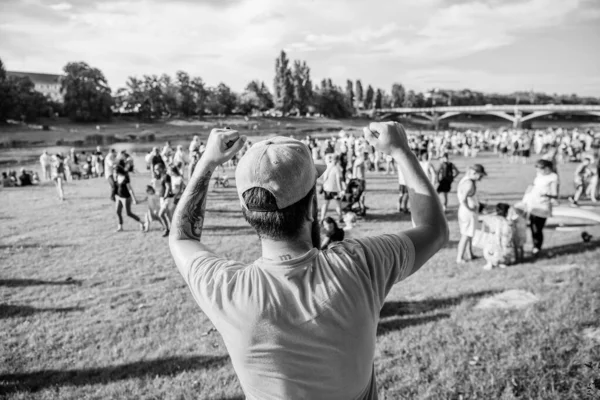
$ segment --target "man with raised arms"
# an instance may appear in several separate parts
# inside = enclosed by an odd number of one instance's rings
[[[236,184],[244,217],[257,232],[261,242],[262,257],[250,264],[222,258],[201,242],[208,189],[212,173],[241,149],[247,139],[234,130],[216,129],[211,132],[204,155],[199,162],[174,214],[170,238],[171,252],[197,303],[222,335],[244,392],[248,399],[376,399],[377,393],[374,365],[377,326],[380,310],[393,285],[414,273],[448,241],[448,228],[438,196],[409,148],[405,131],[399,123],[371,123],[364,136],[376,150],[392,155],[403,173],[409,192],[414,228],[401,232],[399,228],[390,233],[338,242],[326,250],[320,250],[318,211],[315,186],[323,168],[314,164],[308,146],[294,139],[278,137],[255,143],[240,160],[236,172]]]

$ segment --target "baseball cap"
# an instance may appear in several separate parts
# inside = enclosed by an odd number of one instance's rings
[[[475,164],[471,166],[471,170],[472,169],[477,173],[484,175],[482,176],[487,176],[487,174],[485,171],[484,167],[480,164]]]
[[[270,192],[275,198],[278,210],[283,209],[298,202],[307,195],[314,186],[318,177],[322,175],[326,168],[325,165],[314,163],[309,150],[305,144],[295,139],[279,136],[255,143],[250,147],[238,163],[235,174],[237,190],[242,206],[251,211],[276,211],[249,208],[245,203],[242,195],[251,188],[262,188]]]

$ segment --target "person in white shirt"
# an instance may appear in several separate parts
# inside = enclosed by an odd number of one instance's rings
[[[324,202],[321,209],[320,221],[324,221],[330,202],[334,202],[335,209],[338,216],[338,220],[342,222],[342,214],[340,198],[343,192],[343,177],[341,168],[339,165],[339,159],[333,154],[331,153],[326,155],[325,159],[327,167],[322,177],[323,181],[322,188]]]
[[[457,195],[459,204],[458,217],[459,228],[461,236],[458,245],[456,262],[460,264],[474,259],[472,248],[472,239],[478,226],[478,218],[480,205],[477,194],[476,182],[480,180],[487,175],[484,168],[481,164],[475,164],[468,169],[466,174],[459,183],[457,189]]]
[[[52,160],[50,156],[46,150],[45,149],[40,157],[41,171],[41,176],[45,179],[43,180],[48,180],[52,179],[51,174],[51,168]]]
[[[364,135],[376,149],[393,155],[404,175],[411,194],[413,229],[385,234],[337,242],[325,250],[320,250],[320,241],[316,182],[323,169],[314,164],[307,146],[293,138],[275,137],[255,144],[240,160],[236,170],[236,183],[243,215],[260,237],[262,257],[249,264],[223,258],[206,246],[203,229],[207,196],[211,175],[217,167],[232,158],[247,140],[234,130],[214,129],[209,136],[206,152],[199,162],[175,212],[169,243],[172,255],[195,300],[222,336],[245,395],[248,400],[295,399],[377,399],[377,389],[374,365],[377,327],[382,306],[393,285],[414,273],[448,242],[448,227],[437,195],[409,148],[403,127],[396,123],[371,123]]]
[[[172,158],[174,153],[169,141],[167,141],[161,152],[161,155],[166,166],[167,165],[168,166],[172,164]]]
[[[199,141],[199,136],[195,135],[192,140],[190,144],[189,149],[190,154],[194,152],[199,151],[199,148],[201,144],[200,139]]]
[[[111,149],[107,155],[104,161],[104,168],[105,178],[108,179],[112,176],[117,162],[117,155],[115,149]]]
[[[546,221],[552,214],[552,201],[558,198],[558,175],[553,172],[553,165],[551,161],[541,159],[536,162],[535,167],[537,173],[532,186],[529,187],[524,199],[527,211],[530,217],[530,222],[533,244],[533,255],[537,257],[542,247],[544,238],[543,231]]]

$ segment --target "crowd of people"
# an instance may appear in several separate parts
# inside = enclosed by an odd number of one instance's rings
[[[421,167],[439,195],[444,211],[448,208],[448,194],[461,171],[450,161],[451,154],[474,158],[481,151],[491,152],[513,163],[527,163],[531,157],[536,157],[537,176],[520,203],[511,205],[500,203],[487,212],[477,195],[477,182],[487,176],[482,164],[472,164],[456,187],[458,202],[458,219],[461,236],[458,246],[456,262],[461,263],[474,259],[472,248],[474,240],[483,250],[487,269],[521,261],[526,227],[530,227],[533,244],[533,254],[537,255],[542,248],[544,225],[559,197],[560,182],[558,172],[559,164],[578,161],[573,195],[568,198],[574,207],[585,196],[596,202],[599,196],[600,163],[594,161],[599,159],[600,136],[590,130],[586,131],[549,128],[545,130],[473,130],[408,135],[408,146],[417,158]],[[151,179],[146,187],[147,208],[143,219],[133,213],[131,206],[139,201],[131,185],[130,174],[135,171],[133,157],[125,151],[111,149],[104,153],[100,147],[91,152],[71,150],[67,155],[43,153],[40,157],[41,178],[55,182],[58,198],[64,200],[63,183],[68,180],[104,177],[109,183],[111,200],[115,202],[118,232],[123,229],[123,211],[147,233],[153,220],[159,224],[166,238],[169,234],[173,211],[207,146],[195,135],[186,150],[181,144],[174,148],[168,140],[162,148],[154,147],[145,157],[146,169],[150,171]],[[338,135],[320,139],[308,136],[301,141],[309,147],[314,163],[327,166],[317,189],[322,200],[318,219],[327,238],[323,247],[344,239],[344,230],[352,229],[355,219],[367,215],[367,171],[397,176],[399,187],[397,212],[410,214],[409,202],[410,194],[402,172],[393,157],[376,150],[363,136],[341,130]],[[40,183],[37,172],[21,169],[20,175],[15,171],[2,172],[2,186],[25,186]],[[233,167],[253,144],[248,140],[240,151],[226,164]],[[222,165],[219,174],[214,176],[214,186],[227,185],[228,178]],[[336,219],[328,215],[330,206],[334,209]]]

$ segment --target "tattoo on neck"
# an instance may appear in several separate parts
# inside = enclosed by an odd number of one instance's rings
[[[292,258],[292,256],[288,254],[284,254],[286,255],[281,255],[279,256],[280,260],[284,261],[291,260]]]

